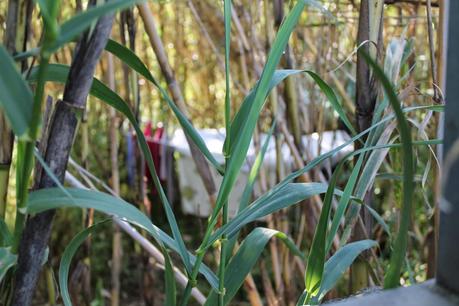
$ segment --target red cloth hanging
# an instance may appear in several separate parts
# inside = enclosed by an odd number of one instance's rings
[[[148,121],[144,130],[144,135],[146,139],[150,152],[152,156],[155,168],[158,176],[160,172],[161,160],[161,140],[164,134],[164,127],[160,124],[153,133],[152,124],[150,121]],[[153,195],[157,195],[157,191],[154,185],[153,179],[148,167],[148,164],[145,165],[146,170],[147,186],[151,186],[151,190]]]

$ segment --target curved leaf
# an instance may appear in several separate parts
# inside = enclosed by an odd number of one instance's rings
[[[231,138],[231,144],[228,161],[226,165],[224,177],[219,189],[215,207],[211,216],[209,230],[214,227],[220,210],[226,202],[233,187],[242,165],[246,157],[255,127],[269,89],[272,77],[283,53],[293,30],[296,25],[305,6],[305,1],[298,1],[291,10],[282,24],[274,41],[259,81],[254,92],[253,102],[247,113],[245,114],[246,118],[242,124],[237,126],[233,125],[239,132],[236,138]]]
[[[270,197],[291,182],[305,173],[313,169],[319,165],[324,161],[330,158],[347,146],[352,144],[356,141],[360,140],[363,136],[369,133],[377,128],[382,125],[394,119],[395,115],[393,114],[389,114],[378,122],[374,124],[366,130],[359,133],[351,138],[347,141],[332,150],[317,157],[312,160],[303,168],[293,172],[287,176],[280,182],[276,185],[268,192],[259,198],[257,201],[261,201],[265,200]],[[422,110],[431,110],[437,112],[444,112],[444,105],[429,105],[427,106],[419,106],[407,107],[401,110],[405,113]]]
[[[9,230],[7,225],[3,219],[0,219],[0,247],[6,247],[11,245],[13,241],[13,236]]]
[[[140,227],[145,230],[157,241],[160,246],[164,245],[180,254],[178,243],[155,225],[151,223],[150,219],[141,212],[134,206],[123,200],[98,191],[73,188],[66,188],[67,192],[63,192],[60,188],[56,188],[41,189],[30,193],[26,213],[33,214],[41,212],[51,209],[76,207],[83,208],[92,208],[96,210],[119,218],[124,219],[130,223]],[[209,268],[203,265],[200,269],[200,273],[204,275],[213,288],[218,288],[218,279]],[[192,264],[195,259],[193,255],[189,254]],[[70,194],[71,198],[67,195]]]
[[[302,253],[298,250],[293,242],[284,233],[271,229],[258,227],[254,229],[243,241],[239,249],[229,262],[225,272],[225,288],[224,305],[228,305],[237,292],[246,277],[250,272],[260,256],[269,240],[273,237],[279,238],[292,251],[294,255],[302,257]],[[217,301],[218,295],[216,291],[212,290],[206,301],[205,306],[213,306],[218,304]]]
[[[340,163],[338,167],[335,170],[330,180],[324,200],[323,205],[317,226],[316,227],[307,262],[307,268],[305,274],[305,289],[307,293],[306,300],[307,302],[311,298],[317,295],[322,280],[325,262],[326,252],[326,242],[329,219],[335,187],[342,170],[343,163]]]
[[[71,306],[72,304],[70,296],[68,289],[68,281],[69,273],[71,262],[76,252],[81,245],[86,239],[100,228],[104,224],[112,220],[108,219],[95,224],[90,227],[86,228],[77,234],[70,242],[66,247],[61,257],[59,269],[59,284],[61,297],[63,302],[65,306]]]
[[[274,130],[276,123],[275,121],[270,129],[258,154],[253,164],[249,173],[247,182],[241,197],[239,201],[239,205],[237,214],[245,209],[249,204],[255,182],[255,181],[259,174],[265,154],[269,145],[270,140]],[[235,244],[238,238],[239,233],[235,233],[229,240],[227,243],[229,250],[233,250]],[[231,251],[227,252],[227,261],[232,254]]]
[[[1,281],[9,269],[13,267],[16,263],[17,259],[17,255],[11,253],[9,247],[1,247],[0,250],[0,281]]]
[[[295,204],[305,199],[318,194],[325,193],[327,189],[327,184],[317,183],[289,183],[281,188],[269,197],[258,199],[252,204],[242,211],[235,217],[225,225],[218,229],[210,238],[207,246],[209,246],[224,234],[230,237],[237,233],[243,226],[258,219],[277,211]]]
[[[372,240],[360,240],[362,241],[353,242],[346,245],[341,248],[326,262],[324,270],[322,282],[320,288],[318,295],[319,300],[323,299],[326,293],[334,287],[336,283],[343,274],[349,267],[353,262],[358,255],[365,250],[377,246],[377,242]]]
[[[16,67],[14,62],[3,45],[0,45],[0,66],[2,70],[0,74],[0,107],[3,109],[14,132],[17,136],[21,136],[25,134],[28,129],[32,114],[33,97],[30,88],[16,68]]]
[[[372,68],[374,73],[378,78],[382,85],[395,114],[397,121],[401,139],[403,156],[403,201],[401,211],[400,225],[398,233],[394,243],[393,251],[391,256],[389,268],[384,280],[384,288],[391,288],[399,286],[401,269],[405,258],[408,236],[408,232],[414,188],[414,166],[412,144],[410,127],[404,114],[400,102],[392,84],[377,63],[373,61],[369,55],[360,51],[360,53],[366,61]]]
[[[55,42],[50,46],[50,50],[53,52],[57,51],[60,47],[74,39],[86,30],[99,18],[105,15],[114,13],[114,12],[128,8],[134,5],[146,1],[144,0],[112,0],[91,8],[74,16],[62,24],[60,28],[60,32]]]

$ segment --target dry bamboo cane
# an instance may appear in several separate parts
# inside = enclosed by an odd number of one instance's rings
[[[264,261],[262,260],[260,263],[260,269],[262,280],[263,286],[265,293],[266,301],[268,306],[278,306],[276,295],[272,286]]]
[[[114,224],[114,228],[112,244],[112,258],[111,281],[111,306],[120,306],[120,280],[122,256],[122,245],[120,227]],[[110,107],[109,112],[109,128],[110,150],[111,176],[111,185],[113,190],[116,195],[119,195],[120,189],[119,169],[118,162],[118,143],[117,126],[118,119],[114,109]],[[107,55],[107,74],[108,84],[111,89],[115,91],[115,74],[113,56],[110,52]]]
[[[368,65],[361,55],[357,55],[356,83],[356,111],[357,131],[364,131],[370,127],[373,119],[373,113],[378,93],[375,84],[375,80],[370,70]],[[369,40],[374,42],[378,47],[372,45],[368,45],[361,47],[374,58],[377,58],[381,44],[382,34],[382,25],[383,7],[382,0],[362,0],[360,6],[360,11],[358,27],[357,45]],[[354,262],[351,267],[350,280],[350,288],[351,292],[356,292],[369,286],[369,275],[367,262],[369,253],[365,252],[358,258]],[[364,239],[370,236],[371,230],[371,223],[372,217],[366,209],[361,209],[359,213],[365,226],[364,228],[358,226],[354,227],[352,239],[356,241]],[[370,187],[364,197],[365,206],[371,206],[373,189]],[[358,149],[360,144],[356,143]]]

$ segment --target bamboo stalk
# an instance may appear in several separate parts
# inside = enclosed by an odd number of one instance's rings
[[[119,227],[115,224],[113,233],[112,252],[111,286],[111,305],[116,306],[120,305],[120,280],[122,256],[122,248],[121,233]],[[118,137],[117,133],[118,119],[114,108],[110,108],[109,111],[110,112],[109,116],[110,120],[109,127],[110,151],[111,173],[111,184],[115,194],[119,196],[120,188],[119,170],[118,161]],[[113,54],[109,53],[107,55],[107,74],[108,84],[111,89],[115,91],[115,74],[113,58]]]
[[[369,128],[373,119],[373,114],[378,94],[373,77],[368,65],[359,53],[357,59],[356,82],[356,113],[357,131],[360,132]],[[366,45],[362,47],[374,58],[377,58],[381,46],[382,32],[382,23],[383,5],[382,0],[362,0],[360,6],[360,11],[358,29],[357,46],[368,40],[374,42],[378,47]],[[350,288],[351,292],[356,292],[369,286],[369,275],[367,261],[369,256],[369,252],[365,252],[360,257],[356,259],[351,267],[350,282]],[[366,209],[359,209],[360,217],[365,227],[355,226],[352,239],[356,241],[370,237],[372,217]],[[373,187],[370,187],[364,197],[365,206],[372,206]],[[360,145],[358,141],[356,145],[358,149]]]
[[[267,301],[267,305],[270,306],[278,306],[278,301],[274,292],[268,272],[267,273],[266,267],[263,261],[260,264],[260,269],[262,280],[263,287],[265,292],[265,297]]]
[[[78,115],[84,109],[92,82],[95,68],[109,36],[114,16],[105,16],[100,18],[91,33],[86,33],[79,42],[69,73],[68,80],[65,86],[63,100],[57,103],[54,114],[50,121],[49,132],[49,137],[44,159],[61,182],[64,180],[64,176],[78,121]],[[41,268],[41,263],[51,231],[53,217],[56,212],[48,211],[36,215],[28,219],[20,243],[16,277],[12,302],[13,305],[30,305]],[[55,181],[43,172],[39,181],[39,188],[55,187]]]

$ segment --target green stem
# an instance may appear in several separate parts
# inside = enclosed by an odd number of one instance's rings
[[[225,44],[225,83],[226,87],[225,100],[225,117],[226,137],[225,146],[223,150],[225,157],[225,164],[227,164],[230,153],[230,141],[231,119],[230,113],[231,109],[230,88],[230,72],[229,68],[230,54],[230,43],[231,21],[231,0],[224,0]],[[203,240],[198,250],[195,264],[188,282],[180,305],[185,306],[188,302],[192,289],[195,285],[200,266],[206,251],[208,247],[206,247],[212,232],[216,226],[218,214],[218,210],[216,209],[211,217]],[[224,300],[225,290],[224,285],[224,277],[226,265],[226,258],[227,246],[226,242],[227,238],[224,234],[221,243],[221,248],[219,272],[219,306],[224,306]],[[223,204],[222,220],[222,224],[226,224],[228,219],[228,203]],[[215,206],[219,208],[219,203]]]
[[[195,288],[196,282],[196,280],[199,272],[199,268],[203,260],[204,254],[205,256],[205,251],[199,249],[198,253],[197,251],[196,259],[191,275],[185,288],[181,303],[178,305],[182,306],[186,306],[191,295],[191,291],[194,286]]]
[[[191,294],[191,290],[195,285],[196,281],[199,271],[200,266],[202,262],[206,252],[209,247],[208,244],[209,241],[216,224],[216,218],[211,218],[205,234],[200,246],[196,252],[196,260],[192,270],[192,272],[184,292],[180,305],[183,306],[187,305],[189,298]]]
[[[32,118],[30,124],[29,136],[27,139],[19,140],[18,147],[24,148],[24,150],[18,149],[18,160],[20,159],[24,162],[18,163],[17,174],[17,187],[16,191],[17,201],[17,212],[15,224],[13,244],[12,252],[17,253],[22,232],[25,224],[26,214],[25,210],[28,198],[28,188],[29,178],[32,171],[34,158],[33,157],[35,146],[35,142],[37,138],[41,119],[41,108],[44,95],[45,77],[49,61],[49,55],[44,46],[41,56],[41,60],[38,72],[38,78],[35,93],[32,114]]]
[[[219,306],[223,306],[224,305],[225,289],[225,279],[226,261],[227,257],[226,254],[228,251],[227,237],[225,233],[223,236],[222,234],[221,245],[220,261],[219,270],[219,289],[218,296],[219,294],[218,304]],[[223,206],[222,219],[222,226],[225,225],[228,221],[228,203],[227,203]]]

